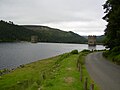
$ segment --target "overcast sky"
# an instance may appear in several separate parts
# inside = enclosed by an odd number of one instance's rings
[[[102,20],[102,18],[104,15],[104,11],[102,7],[106,0],[0,0],[0,18],[1,20],[10,21],[10,20],[14,22],[16,24],[22,25],[24,24],[28,24],[33,25],[31,24],[38,25],[42,25],[49,26],[54,28],[58,28],[62,30],[68,31],[72,31],[81,35],[100,35],[104,34],[104,30],[105,28],[106,22]]]

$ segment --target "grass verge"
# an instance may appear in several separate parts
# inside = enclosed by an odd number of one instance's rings
[[[0,90],[84,90],[84,78],[82,82],[80,80],[80,74],[82,74],[78,71],[77,64],[77,60],[79,59],[82,64],[83,78],[88,77],[88,89],[90,86],[90,84],[92,81],[89,76],[84,64],[84,57],[89,53],[91,52],[87,51],[83,50],[85,51],[81,52],[78,54],[76,52],[74,53],[67,53],[54,57],[42,60],[39,60],[39,61],[24,65],[14,70],[7,74],[0,76]],[[98,89],[95,84],[95,90],[99,90]]]

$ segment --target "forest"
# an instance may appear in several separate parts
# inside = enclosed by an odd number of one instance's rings
[[[26,41],[31,41],[31,36],[35,35],[38,36],[38,41],[41,42],[47,42],[62,43],[86,43],[87,41],[88,40],[83,37],[71,31],[68,32],[57,29],[52,28],[45,26],[29,26],[31,25],[24,26],[16,25],[12,22],[8,21],[10,22],[6,22],[2,20],[0,22],[0,42],[11,42]]]
[[[103,18],[107,23],[108,21],[108,23],[105,30],[105,35],[106,37],[104,41],[105,41],[105,44],[106,48],[109,48],[109,51],[105,52],[104,55],[109,58],[114,62],[118,64],[120,64],[120,0],[107,0],[105,4],[104,3],[103,7],[105,10],[105,16]]]

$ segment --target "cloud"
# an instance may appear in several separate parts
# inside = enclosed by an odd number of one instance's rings
[[[106,22],[100,19],[101,20],[89,21],[83,21],[85,22],[81,21],[72,21],[68,22],[70,21],[66,22],[57,22],[53,23],[52,21],[52,23],[48,23],[42,24],[40,25],[49,26],[54,28],[58,28],[65,31],[72,31],[81,35],[103,35],[104,33],[105,26]]]
[[[105,24],[107,24],[101,19],[104,15],[103,11],[102,6],[105,1],[106,0],[0,0],[0,10],[1,14],[0,15],[0,19],[6,20],[8,21],[10,20],[18,24],[35,24],[47,25],[53,27],[59,28],[63,30],[75,31],[76,33],[83,34],[88,35],[90,31],[94,33],[95,34],[103,34],[105,28]]]

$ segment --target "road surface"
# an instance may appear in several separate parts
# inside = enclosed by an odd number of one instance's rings
[[[101,90],[120,90],[120,66],[114,64],[105,59],[102,55],[102,52],[94,52],[96,53],[92,53],[88,55],[87,54],[86,61],[86,67],[91,77],[98,85],[99,87],[100,85]]]

